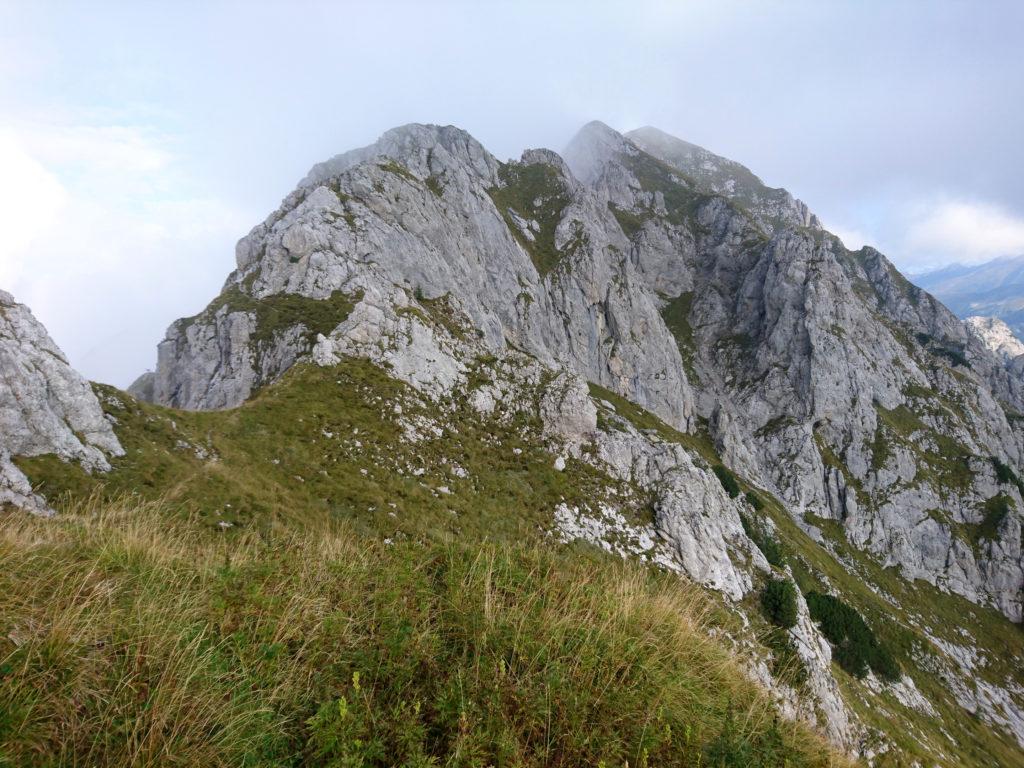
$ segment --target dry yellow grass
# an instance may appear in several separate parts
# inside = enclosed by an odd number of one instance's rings
[[[92,500],[48,521],[6,512],[0,518],[0,757],[8,765],[538,765],[736,765],[838,766],[845,762],[805,727],[778,720],[770,703],[707,631],[708,603],[699,590],[641,568],[537,547],[422,545],[385,546],[328,524],[294,530],[214,532],[168,513],[162,504]]]

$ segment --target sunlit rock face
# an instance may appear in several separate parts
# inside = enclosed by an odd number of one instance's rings
[[[777,493],[806,527],[817,518],[839,521],[852,541],[889,564],[1020,619],[1024,573],[1014,533],[1019,525],[1020,490],[996,478],[991,459],[1017,466],[1023,439],[1006,414],[1024,408],[1022,382],[987,345],[928,294],[910,285],[881,254],[867,247],[851,253],[788,191],[765,187],[746,167],[648,127],[624,136],[597,122],[583,128],[561,156],[547,150],[528,150],[520,160],[502,164],[463,130],[414,124],[389,131],[376,144],[319,163],[271,215],[238,243],[236,270],[205,313],[173,324],[161,346],[151,392],[157,402],[188,408],[232,408],[314,351],[319,337],[330,337],[355,310],[359,340],[386,343],[396,328],[390,310],[458,315],[492,354],[515,348],[625,396],[685,431],[706,424],[729,466]],[[973,548],[956,539],[954,527],[981,523],[986,501],[1001,493],[1015,502],[997,537]],[[429,368],[430,349],[411,351],[407,366]],[[938,521],[930,512],[941,499],[951,519]]]
[[[50,513],[49,507],[32,489],[24,475],[11,461],[11,456],[32,456],[54,454],[65,460],[80,462],[88,471],[109,469],[108,457],[122,455],[123,451],[89,383],[71,368],[63,354],[27,307],[16,302],[10,294],[0,291],[0,446],[0,505],[8,504],[42,514]]]
[[[998,317],[991,317],[971,316],[964,321],[968,328],[988,349],[1008,362],[1024,354],[1024,344],[1014,334],[1008,325]]]

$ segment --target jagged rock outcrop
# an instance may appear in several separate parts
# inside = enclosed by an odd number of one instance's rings
[[[49,514],[51,510],[44,500],[34,493],[27,479],[12,461],[12,457],[54,454],[67,461],[77,461],[89,471],[109,469],[108,456],[123,456],[123,451],[89,383],[71,368],[63,354],[27,307],[16,302],[10,294],[0,291],[0,505],[8,504],[40,514]]]
[[[924,578],[976,601],[992,602],[1014,620],[1020,620],[1024,573],[1016,535],[1021,503],[1014,483],[995,484],[990,458],[1018,467],[1022,443],[1009,418],[1022,407],[1022,384],[949,311],[927,294],[909,284],[881,254],[868,247],[851,253],[786,192],[765,188],[746,168],[649,128],[623,136],[596,122],[585,127],[565,152],[570,163],[615,214],[631,241],[630,257],[662,303],[664,318],[672,325],[691,370],[698,415],[707,419],[728,463],[778,493],[805,524],[817,517],[841,521],[853,542],[915,578]],[[984,504],[1000,493],[1014,499],[1016,521],[1006,520],[997,541],[973,548],[957,533],[982,521]],[[932,509],[951,508],[951,520],[935,520]]]
[[[472,333],[468,317],[456,315],[440,326],[431,323],[416,300],[400,289],[386,296],[367,291],[349,317],[331,334],[317,338],[312,358],[318,365],[331,366],[347,356],[366,357],[443,405],[457,393],[468,392],[472,404],[481,414],[493,416],[499,403],[507,410],[536,408],[554,450],[595,464],[652,501],[654,523],[643,525],[628,521],[621,513],[629,498],[596,499],[586,508],[559,505],[552,514],[564,540],[582,539],[620,555],[635,557],[681,574],[738,602],[753,590],[756,580],[771,572],[771,566],[746,534],[741,517],[745,501],[730,498],[708,463],[676,443],[639,430],[610,403],[593,397],[579,374],[547,365],[531,355],[510,347],[494,356],[484,340]],[[806,604],[801,600],[802,620],[793,631],[796,650],[809,675],[808,692],[803,698],[793,694],[791,713],[822,727],[836,742],[852,748],[863,730],[845,704],[831,672],[829,646],[807,615]],[[470,382],[486,371],[485,384],[473,387]],[[598,429],[599,419],[615,427]]]
[[[147,371],[139,376],[129,386],[126,391],[137,399],[146,402],[154,402],[154,393],[156,376],[153,371]]]
[[[965,319],[965,325],[988,349],[1008,362],[1024,354],[1024,344],[1015,336],[1013,332],[1005,322],[996,317],[971,316]]]
[[[431,301],[451,295],[491,349],[499,351],[513,344],[546,362],[563,362],[593,380],[632,397],[673,423],[685,427],[692,414],[692,400],[675,342],[661,321],[653,297],[636,287],[633,266],[621,257],[628,245],[610,212],[599,205],[553,152],[527,152],[520,163],[500,164],[471,138],[459,129],[411,126],[389,132],[377,144],[317,166],[276,212],[237,245],[237,269],[229,279],[221,303],[200,317],[175,323],[160,347],[154,394],[157,401],[189,408],[220,408],[239,404],[260,384],[272,380],[312,347],[311,339],[286,335],[291,326],[268,329],[246,304],[254,300],[269,303],[293,296],[320,301],[339,291],[347,295],[390,293],[399,285]]]

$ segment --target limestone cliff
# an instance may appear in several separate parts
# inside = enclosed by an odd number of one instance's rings
[[[0,291],[0,506],[8,504],[42,514],[49,514],[51,510],[44,500],[34,492],[25,476],[11,461],[12,457],[54,454],[67,461],[78,461],[89,471],[109,469],[108,456],[120,456],[123,451],[88,382],[71,368],[63,354],[27,307],[16,302],[10,294]]]

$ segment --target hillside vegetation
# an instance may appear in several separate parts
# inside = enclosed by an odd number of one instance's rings
[[[122,522],[134,514],[154,546],[176,547],[184,562],[190,547],[239,542],[272,542],[282,555],[259,567],[289,570],[317,550],[287,549],[333,530],[354,549],[369,552],[475,559],[481,551],[500,557],[538,556],[569,580],[585,566],[596,580],[601,569],[621,567],[589,546],[560,546],[552,512],[559,503],[587,506],[609,498],[638,524],[651,521],[649,497],[580,460],[569,458],[559,472],[530,408],[480,416],[462,396],[436,403],[367,361],[349,358],[333,368],[299,365],[238,409],[194,413],[141,403],[112,388],[96,387],[126,451],[109,473],[91,475],[52,456],[17,459],[19,465],[62,514],[58,521],[24,523],[38,535],[67,537],[69,529],[84,535],[95,523],[95,511],[110,506]],[[591,394],[632,425],[678,443],[708,463],[726,489],[747,501],[746,527],[777,569],[790,570],[802,594],[837,593],[847,629],[833,633],[834,670],[859,718],[891,736],[902,752],[880,755],[877,765],[898,765],[905,756],[947,765],[1013,765],[1019,748],[980,718],[966,716],[942,685],[941,657],[931,650],[931,635],[950,643],[962,642],[961,617],[968,616],[991,661],[976,674],[986,680],[1018,679],[1014,663],[1024,645],[1021,630],[993,611],[941,592],[923,582],[908,582],[848,545],[840,527],[814,517],[826,536],[826,547],[808,537],[772,495],[729,472],[708,439],[676,432],[650,413],[598,386]],[[752,626],[744,631],[738,617],[708,596],[716,612],[704,615],[704,639],[713,628],[719,645],[753,634],[758,645],[743,652],[772,653],[771,668],[800,686],[803,673],[783,624],[792,619],[792,599],[776,600],[778,617],[755,592],[740,606]],[[877,696],[861,684],[862,659],[874,660],[880,677],[908,674],[933,703],[942,720],[905,706],[884,691]],[[21,567],[57,591],[52,563],[62,563],[51,540],[50,561],[25,562]],[[0,602],[0,616],[12,617],[0,636],[19,635],[17,614]],[[652,576],[666,589],[690,590],[677,575]],[[24,609],[38,610],[51,599],[45,592],[21,599]],[[220,551],[217,568],[238,565],[240,554]],[[604,404],[598,422],[605,431],[618,428]],[[472,380],[488,381],[490,361],[480,360]],[[385,590],[394,577],[378,562],[378,586]],[[577,699],[605,695],[581,684]],[[177,593],[157,576],[148,588]],[[278,584],[275,600],[290,600],[289,586]],[[59,730],[70,727],[56,710],[51,725]],[[12,584],[19,580],[14,564],[5,576]],[[477,764],[517,764],[493,757]],[[39,674],[59,677],[64,672],[40,669]],[[296,760],[319,762],[300,750]],[[333,700],[351,696],[342,685]],[[659,646],[655,654],[680,650]],[[105,537],[115,529],[104,522]]]
[[[49,521],[7,511],[0,520],[0,763],[8,765],[264,765],[829,766],[845,764],[806,728],[778,719],[766,699],[708,633],[706,597],[674,576],[557,546],[389,542],[364,537],[345,523],[214,530],[158,502],[103,501],[93,496]]]

